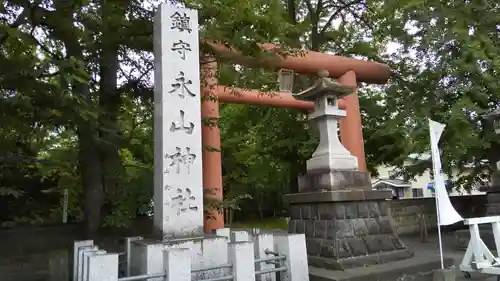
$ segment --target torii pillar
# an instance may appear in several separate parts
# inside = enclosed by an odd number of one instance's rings
[[[303,56],[289,56],[285,58],[278,57],[273,60],[272,65],[262,65],[262,67],[288,69],[303,74],[314,74],[323,69],[328,71],[331,78],[337,79],[337,83],[355,87],[351,95],[347,96],[341,101],[339,107],[346,109],[346,117],[341,120],[340,125],[341,140],[344,146],[357,158],[359,171],[367,171],[366,166],[359,102],[357,91],[357,83],[361,82],[377,84],[385,84],[390,76],[390,68],[385,64],[358,60],[311,51],[306,51]],[[201,70],[202,84],[201,92],[203,97],[201,104],[202,118],[219,119],[219,102],[269,105],[274,107],[297,108],[310,110],[314,108],[313,103],[296,100],[288,93],[279,93],[275,96],[258,95],[255,91],[238,89],[238,95],[231,94],[231,89],[217,85],[217,64],[213,59],[202,64]],[[202,140],[204,148],[203,155],[203,184],[205,189],[211,189],[211,193],[214,199],[223,200],[223,194],[220,146],[220,131],[218,127],[210,126],[204,126],[202,133]],[[215,229],[224,227],[223,213],[211,212],[210,217],[205,219],[204,228],[206,233]],[[214,50],[236,60],[241,59],[241,55],[223,45],[210,44]],[[262,44],[262,49],[268,51],[278,47],[271,44]]]

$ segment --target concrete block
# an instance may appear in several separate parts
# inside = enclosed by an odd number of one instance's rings
[[[250,234],[246,231],[231,231],[231,242],[235,243],[238,242],[246,242],[251,241],[250,236]]]
[[[100,250],[97,250],[93,251],[86,251],[82,253],[83,259],[83,272],[82,277],[83,275],[83,281],[88,281],[89,279],[89,275],[91,272],[90,268],[89,267],[89,257],[92,256],[100,254],[100,255],[105,254],[106,254],[106,251]]]
[[[190,249],[180,248],[174,249],[168,249],[163,252],[164,272],[166,272],[166,281],[191,281],[191,254]]]
[[[214,232],[216,235],[216,236],[227,237],[225,238],[230,238],[230,228],[218,228],[220,229],[215,229]]]
[[[285,235],[277,235],[274,237],[275,245],[275,250],[281,255],[286,256],[285,265],[288,270],[280,274],[281,281],[309,281],[309,272],[305,236],[304,234],[289,234]]]
[[[78,278],[77,273],[78,275],[79,259],[79,249],[80,247],[84,247],[93,246],[94,243],[93,240],[85,240],[83,241],[76,241],[74,242],[73,253],[73,279],[71,280],[77,280]]]
[[[433,271],[433,281],[455,281],[456,278],[455,273],[455,268],[453,267],[445,269],[440,269]]]
[[[77,263],[77,272],[76,276],[78,276],[73,280],[80,281],[84,281],[84,274],[86,271],[85,264],[84,253],[98,250],[98,246],[83,246],[78,248],[77,256],[78,254]]]
[[[132,255],[131,250],[131,243],[134,241],[143,239],[144,238],[138,236],[136,237],[129,237],[125,238],[125,244],[126,260],[127,264],[126,271],[126,276],[130,276],[131,272]]]
[[[238,242],[234,243],[229,243],[229,258],[231,263],[233,267],[233,273],[234,281],[255,281],[255,272],[254,253],[254,249],[253,242]]]
[[[259,233],[253,237],[254,243],[255,259],[262,259],[267,258],[273,255],[266,254],[266,250],[274,251],[274,238],[273,234],[263,233]],[[257,281],[275,281],[277,276],[274,273],[270,274],[259,275],[255,277]],[[255,264],[257,271],[270,269],[276,267],[271,263],[261,262]]]
[[[131,242],[131,262],[130,269],[131,275],[155,274],[161,272],[163,269],[163,251],[166,249],[164,244],[160,242],[147,241],[143,240],[137,240]],[[148,281],[162,281],[164,278],[153,278]]]
[[[89,272],[87,281],[118,281],[118,254],[97,254],[88,257],[88,272]]]

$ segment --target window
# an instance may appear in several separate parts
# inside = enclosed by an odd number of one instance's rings
[[[397,171],[395,170],[390,170],[388,173],[390,179],[396,179],[398,175]]]
[[[399,187],[398,186],[397,191],[398,198],[404,198],[405,196],[404,188]]]
[[[413,198],[416,198],[423,197],[423,189],[421,188],[413,188],[412,190],[412,194]]]

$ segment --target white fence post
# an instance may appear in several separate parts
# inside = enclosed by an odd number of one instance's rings
[[[88,279],[84,281],[118,281],[118,254],[99,254],[95,255],[88,256]]]
[[[255,281],[255,266],[254,249],[253,242],[238,242],[234,243],[229,243],[229,258],[232,265],[233,281]]]
[[[230,228],[218,228],[220,229],[215,229],[214,232],[216,236],[227,237],[225,238],[230,238],[231,234],[230,236]]]
[[[94,243],[93,240],[86,240],[82,241],[75,241],[74,243],[73,256],[73,278],[72,280],[76,281],[78,280],[78,276],[79,264],[81,263],[79,257],[79,249],[82,247],[86,247],[93,246]]]
[[[267,234],[259,233],[254,235],[255,259],[262,259],[274,256],[266,254],[266,250],[274,251],[274,238],[273,234]],[[270,273],[262,275],[257,275],[256,278],[257,281],[276,281],[276,274],[274,273]],[[260,262],[255,264],[256,270],[259,271],[268,269],[275,268],[274,264],[270,263]]]
[[[125,244],[126,262],[126,276],[130,276],[131,272],[131,255],[132,257],[131,250],[131,244],[133,241],[142,240],[143,238],[139,236],[135,237],[129,237],[125,238]]]
[[[180,248],[172,248],[163,251],[163,260],[164,270],[166,273],[166,281],[191,281],[191,254],[190,249]]]
[[[238,242],[247,242],[251,241],[249,233],[246,231],[231,231],[231,242],[235,243]]]
[[[287,267],[287,271],[281,272],[280,277],[281,281],[309,281],[309,276],[305,236],[304,234],[286,234],[282,235],[275,235],[274,239],[275,243],[275,248],[278,253],[282,255],[286,256],[285,265]]]
[[[92,256],[100,254],[106,254],[106,251],[97,249],[96,250],[90,251],[84,251],[82,254],[82,259],[83,263],[82,270],[82,279],[83,281],[87,281],[89,277],[89,270],[90,272],[89,265],[89,257]]]
[[[84,254],[87,252],[97,251],[99,247],[91,245],[93,246],[83,246],[78,248],[77,257],[78,262],[77,267],[77,277],[76,281],[84,281],[84,273],[87,269],[85,267],[85,263]]]

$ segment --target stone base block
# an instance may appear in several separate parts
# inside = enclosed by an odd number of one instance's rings
[[[298,182],[299,184],[299,192],[310,192],[323,190],[324,191],[330,191],[350,189],[355,188],[353,189],[372,190],[370,173],[352,170],[354,171],[335,171],[321,172],[299,176]]]
[[[371,265],[409,258],[413,255],[402,242],[393,229],[389,215],[389,202],[384,200],[332,201],[323,201],[325,196],[315,202],[308,200],[307,193],[295,194],[302,197],[296,197],[290,204],[290,210],[289,233],[305,233],[306,239],[308,258],[310,265],[330,269],[346,269],[352,267]],[[347,192],[346,197],[358,196],[364,193],[354,192]],[[376,197],[384,194],[374,190],[372,195]],[[334,192],[319,192],[315,195],[329,194]]]
[[[415,257],[403,260],[371,266],[363,267],[358,267],[341,271],[330,270],[314,267],[310,267],[309,272],[310,281],[399,281],[403,280],[422,281],[434,281],[435,271],[441,268],[440,260],[439,256],[415,256]],[[453,267],[454,260],[450,258],[444,258],[445,268]]]
[[[339,202],[354,201],[361,201],[370,200],[368,201],[378,200],[380,201],[388,199],[392,197],[392,191],[366,190],[338,190],[336,191],[326,191],[308,192],[289,194],[284,195],[284,202],[288,204],[317,203]]]
[[[410,258],[413,256],[413,252],[412,252],[407,249],[403,249],[399,250],[394,250],[387,252],[368,254],[364,256],[359,256],[347,258],[338,259],[318,257],[319,256],[308,256],[308,261],[310,266],[327,269],[336,270],[343,270],[351,268],[371,266],[379,264],[387,263],[401,260]]]
[[[306,161],[307,171],[313,173],[317,171],[340,170],[358,170],[358,165],[357,158],[346,151],[346,154],[322,155],[323,156],[314,157]]]

